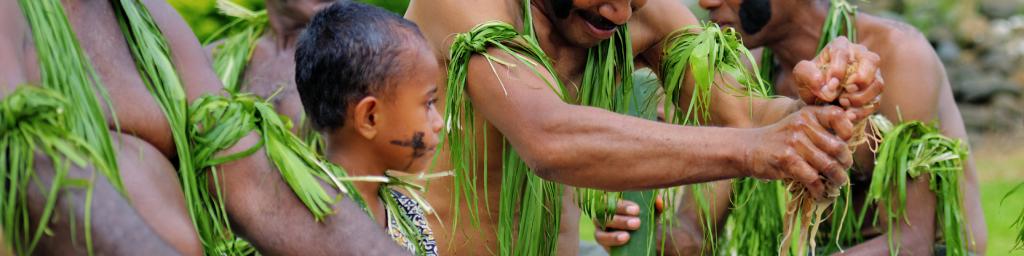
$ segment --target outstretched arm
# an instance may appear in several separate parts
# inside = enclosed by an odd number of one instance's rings
[[[616,114],[602,109],[572,105],[563,102],[544,80],[536,75],[523,63],[503,52],[491,49],[489,54],[517,66],[509,67],[497,63],[491,64],[484,56],[474,56],[469,63],[468,92],[475,109],[503,134],[519,154],[541,177],[574,186],[619,190],[654,188],[748,176],[776,179],[793,178],[811,187],[824,189],[817,170],[827,170],[821,175],[842,177],[841,169],[849,165],[848,161],[837,163],[845,147],[843,141],[825,132],[826,127],[842,132],[850,130],[852,126],[837,107],[808,108],[788,117],[786,122],[760,129],[706,128],[677,126]],[[635,170],[624,176],[622,170]],[[545,72],[548,81],[554,78]]]
[[[315,221],[313,216],[284,181],[280,174],[266,156],[265,150],[261,149],[247,157],[221,166],[217,173],[223,190],[224,200],[234,231],[249,241],[263,254],[275,255],[405,255],[409,252],[403,250],[383,232],[383,228],[379,226],[353,201],[345,197],[333,206],[334,212],[321,222]],[[235,146],[221,153],[226,155],[244,150],[257,143],[259,136],[253,133],[239,141]],[[337,190],[324,186],[333,197]]]

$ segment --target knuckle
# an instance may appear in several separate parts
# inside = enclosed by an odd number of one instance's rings
[[[787,136],[784,142],[788,147],[788,150],[783,154],[788,155],[795,155],[795,150],[791,149],[793,147],[800,144],[801,143],[800,136],[796,135],[792,136]]]

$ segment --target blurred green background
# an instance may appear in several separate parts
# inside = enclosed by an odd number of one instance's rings
[[[200,40],[203,41],[223,25],[227,23],[231,20],[228,16],[218,13],[215,0],[168,0],[169,3],[177,9],[192,28]],[[404,14],[410,0],[359,0],[362,2],[372,4],[390,10],[399,14]],[[231,0],[234,2],[251,9],[256,10],[260,10],[264,8],[264,0]]]
[[[972,154],[977,163],[981,182],[981,198],[987,221],[990,255],[1024,254],[1022,250],[1012,251],[1017,229],[1010,226],[1024,207],[1024,192],[1004,199],[1010,189],[1024,181],[1024,135],[1024,102],[1021,98],[1021,90],[1024,86],[1024,0],[873,0],[868,1],[855,1],[864,12],[906,22],[916,27],[927,36],[946,65],[957,101],[971,136]],[[202,41],[230,19],[215,10],[215,0],[168,0],[181,13]],[[401,14],[405,12],[409,0],[361,0]],[[593,227],[587,219],[581,222],[581,239],[592,240]],[[707,14],[695,4],[697,0],[682,0],[698,17],[705,18]],[[254,10],[263,8],[263,0],[233,0]]]

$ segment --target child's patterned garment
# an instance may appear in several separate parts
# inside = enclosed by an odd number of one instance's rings
[[[393,188],[390,193],[399,204],[399,209],[386,208],[386,213],[388,226],[387,229],[388,234],[400,245],[405,247],[415,254],[417,245],[402,233],[399,226],[398,219],[403,217],[411,220],[420,235],[419,244],[425,250],[423,255],[430,256],[434,256],[438,255],[436,242],[422,210],[417,202],[407,197]]]

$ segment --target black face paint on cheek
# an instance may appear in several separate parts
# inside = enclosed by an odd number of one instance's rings
[[[739,11],[739,18],[744,31],[748,34],[755,34],[761,31],[765,25],[769,22],[772,14],[770,0],[745,0],[741,5]]]
[[[429,149],[423,141],[425,134],[424,132],[414,132],[414,133],[411,139],[407,141],[392,140],[390,143],[397,146],[408,147],[413,149],[412,157],[417,158],[425,156],[428,151],[433,149],[431,146]]]
[[[562,19],[564,19],[568,17],[570,13],[573,8],[573,4],[572,0],[550,0],[556,17]]]

